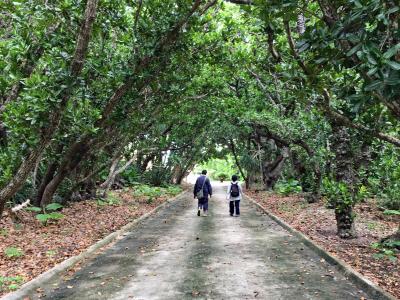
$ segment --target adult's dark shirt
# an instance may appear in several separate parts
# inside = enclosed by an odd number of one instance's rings
[[[200,190],[202,186],[203,186],[203,191],[204,198],[208,198],[208,195],[212,196],[212,189],[209,178],[204,175],[202,175],[197,178],[194,188],[194,195],[196,198],[196,195]],[[203,184],[204,183],[204,187]],[[205,184],[204,182],[205,181]]]

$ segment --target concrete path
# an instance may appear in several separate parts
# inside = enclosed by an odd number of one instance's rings
[[[196,217],[196,204],[191,195],[170,204],[150,218],[144,221],[124,238],[102,254],[89,262],[68,281],[59,279],[44,286],[46,297],[40,299],[193,299],[346,299],[372,299],[302,243],[257,209],[252,203],[241,201],[242,215],[237,218],[229,216],[224,186],[215,184],[215,196],[210,200],[210,217]],[[37,295],[31,295],[30,299],[37,299]]]

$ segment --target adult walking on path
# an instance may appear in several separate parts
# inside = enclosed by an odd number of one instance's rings
[[[207,172],[206,170],[203,170],[201,176],[197,178],[194,188],[193,192],[194,194],[194,198],[198,198],[198,208],[197,215],[200,216],[201,212],[202,209],[203,211],[203,216],[207,216],[208,212],[208,202],[209,196],[211,199],[212,193],[212,189],[210,181],[208,177],[206,176]]]
[[[228,185],[227,192],[227,200],[229,200],[229,206],[230,216],[234,216],[234,212],[236,217],[240,216],[240,201],[242,197],[242,191],[237,175],[233,175],[232,177],[232,181],[230,185]]]

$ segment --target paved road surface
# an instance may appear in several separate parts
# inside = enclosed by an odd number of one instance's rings
[[[210,210],[209,217],[196,217],[196,202],[188,195],[168,205],[152,217],[144,221],[131,232],[105,252],[89,262],[68,281],[49,282],[44,288],[46,295],[45,299],[173,299],[313,299],[373,299],[351,283],[333,267],[325,262],[321,258],[250,203],[241,201],[242,215],[237,218],[228,216],[228,204],[224,196],[225,187],[216,184],[214,196],[210,202]],[[30,299],[38,299],[33,294]]]

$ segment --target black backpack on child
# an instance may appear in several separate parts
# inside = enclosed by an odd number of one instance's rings
[[[238,197],[240,194],[238,183],[233,184],[232,182],[231,187],[230,193],[231,197]]]

